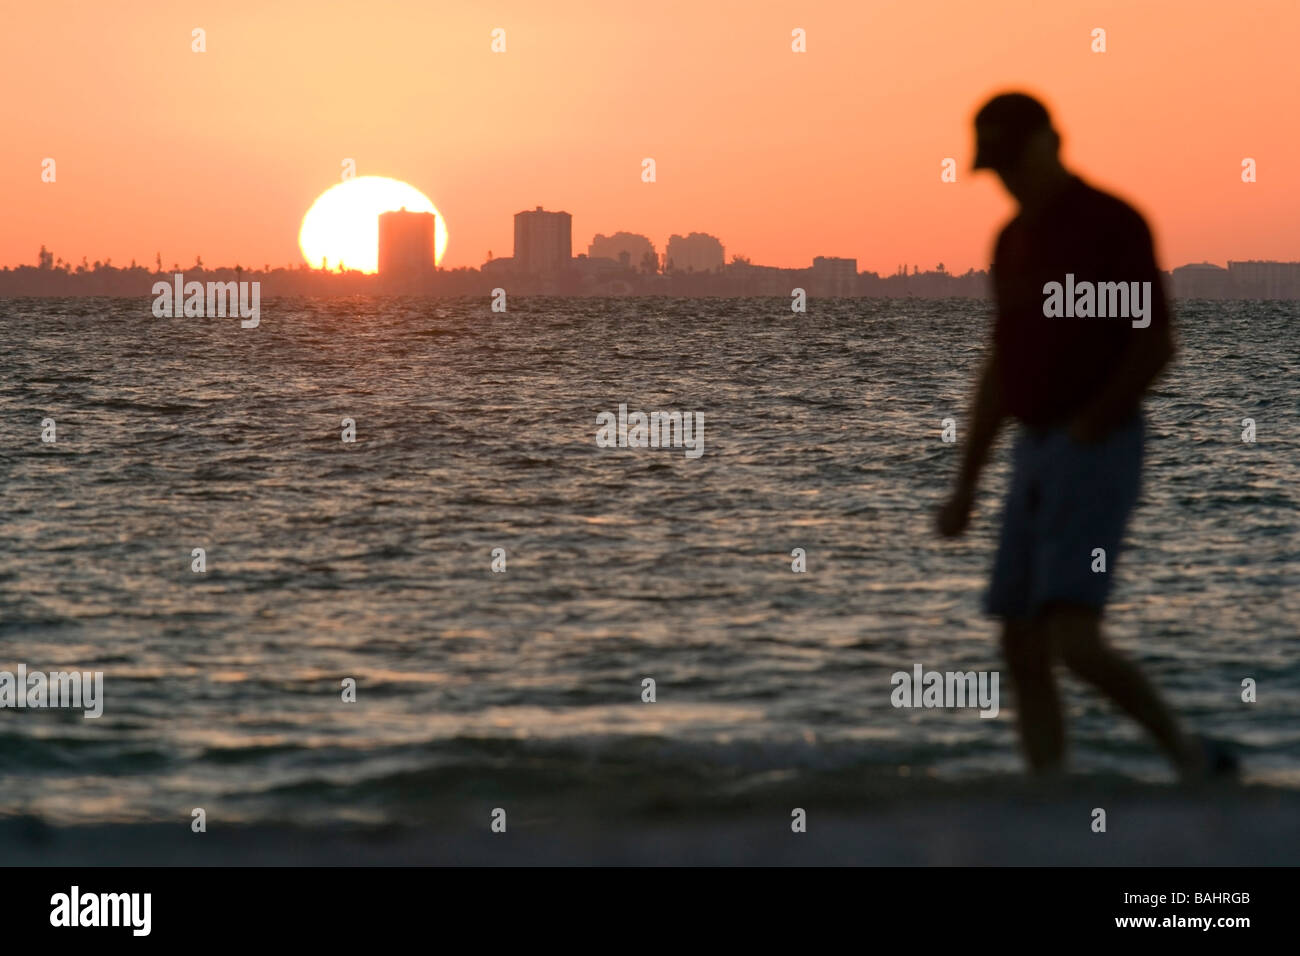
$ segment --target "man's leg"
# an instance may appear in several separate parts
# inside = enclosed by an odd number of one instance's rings
[[[1065,741],[1063,717],[1046,636],[1034,620],[1006,618],[1003,625],[1002,644],[1014,690],[1018,725],[1023,749],[1030,767],[1035,773],[1047,774],[1059,771],[1063,762]]]
[[[1134,665],[1107,645],[1101,635],[1099,610],[1087,606],[1055,603],[1045,608],[1040,619],[1047,645],[1073,673],[1108,697],[1126,713],[1147,729],[1181,772],[1194,777],[1202,772],[1203,756],[1196,742],[1186,737],[1154,687]]]

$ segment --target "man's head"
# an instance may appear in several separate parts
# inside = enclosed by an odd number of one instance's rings
[[[1047,109],[1036,98],[1020,93],[1006,93],[994,97],[981,108],[975,117],[976,147],[975,169],[990,168],[999,175],[1009,192],[1023,203],[1060,178],[1064,171],[1059,160],[1060,139],[1052,125]]]

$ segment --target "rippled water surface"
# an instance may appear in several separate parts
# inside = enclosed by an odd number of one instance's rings
[[[0,668],[103,670],[106,706],[98,721],[67,711],[0,710],[0,809],[69,820],[172,819],[198,805],[232,820],[384,820],[483,793],[676,789],[689,797],[777,776],[848,782],[909,775],[959,778],[1018,770],[1009,693],[995,721],[969,711],[895,710],[888,699],[894,670],[996,670],[995,626],[979,612],[1007,459],[1002,441],[967,539],[941,543],[930,533],[931,513],[955,470],[955,447],[939,440],[942,418],[963,418],[988,319],[982,302],[823,301],[796,318],[785,300],[529,300],[493,315],[482,301],[288,300],[264,302],[260,328],[243,331],[237,319],[154,319],[147,300],[0,301],[7,345],[1,392]],[[1238,742],[1251,779],[1300,787],[1300,684],[1296,480],[1300,449],[1296,303],[1183,303],[1178,364],[1151,400],[1146,489],[1119,568],[1109,627],[1196,726]],[[1138,730],[1077,685],[1069,685],[1070,729],[1077,768],[1159,780],[1166,771]],[[703,412],[705,453],[596,448],[596,415],[618,408]],[[808,573],[791,573],[792,549],[806,549]],[[1258,703],[1240,701],[1245,677],[1258,681]],[[57,421],[57,443],[41,443],[43,418]],[[1244,417],[1257,421],[1258,442],[1241,442]],[[341,419],[356,421],[356,443],[340,441]],[[207,573],[190,571],[195,547],[206,549]],[[640,700],[645,677],[657,681],[657,702]],[[340,700],[346,677],[357,680],[356,703]],[[491,572],[495,548],[505,549],[507,571]]]

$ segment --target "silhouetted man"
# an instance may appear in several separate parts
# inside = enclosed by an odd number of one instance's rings
[[[1013,450],[1013,467],[986,609],[1004,620],[1003,648],[1017,698],[1020,733],[1028,761],[1035,771],[1054,771],[1062,765],[1065,745],[1062,711],[1052,667],[1057,660],[1107,696],[1150,731],[1180,771],[1190,777],[1228,769],[1228,754],[1184,734],[1141,671],[1102,641],[1100,622],[1126,523],[1139,492],[1144,428],[1140,405],[1143,394],[1174,354],[1170,319],[1149,231],[1142,217],[1127,204],[1088,185],[1064,168],[1059,159],[1060,140],[1043,105],[1024,94],[1003,94],[992,99],[976,114],[977,168],[994,169],[1021,209],[997,239],[992,271],[997,310],[989,358],[978,379],[971,424],[956,487],[938,515],[942,535],[959,536],[967,526],[978,478],[1003,419],[1016,418],[1022,425]]]

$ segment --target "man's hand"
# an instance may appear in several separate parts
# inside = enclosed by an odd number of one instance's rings
[[[937,515],[936,526],[940,535],[951,538],[960,536],[968,525],[973,504],[974,488],[966,485],[958,485],[949,498],[941,507]]]
[[[1134,333],[1118,368],[1102,391],[1068,426],[1068,434],[1074,441],[1089,444],[1101,440],[1138,408],[1143,395],[1170,360],[1175,351],[1166,316],[1158,328]]]
[[[948,538],[960,536],[968,526],[978,479],[994,440],[1007,413],[1001,390],[998,355],[995,348],[981,370],[977,381],[971,416],[971,425],[954,489],[950,497],[941,507],[936,517],[936,527],[939,534]]]

